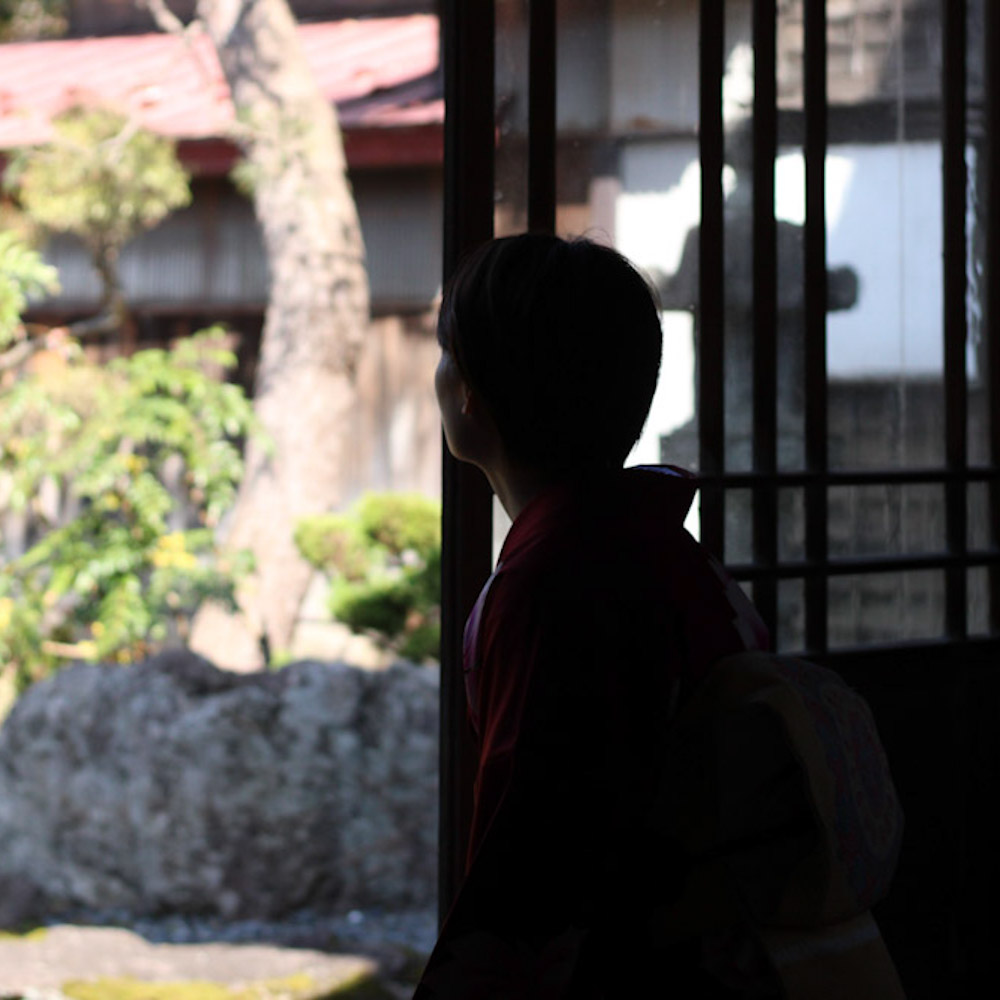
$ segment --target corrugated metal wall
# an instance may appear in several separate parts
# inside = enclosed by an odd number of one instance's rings
[[[213,180],[193,183],[194,203],[129,244],[121,258],[120,275],[128,303],[137,310],[203,310],[219,307],[264,308],[267,296],[266,259],[250,202],[236,193],[226,182]],[[432,169],[398,171],[370,171],[352,179],[367,251],[373,310],[378,313],[418,311],[429,307],[440,285],[442,195],[440,170]],[[94,307],[100,295],[99,279],[82,247],[69,237],[53,238],[45,255],[59,270],[62,294],[45,305],[76,312]]]

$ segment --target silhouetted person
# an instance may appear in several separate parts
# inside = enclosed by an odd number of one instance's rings
[[[416,994],[417,998],[591,998],[779,996],[777,983],[759,945],[739,914],[664,932],[663,916],[688,885],[696,858],[658,826],[671,721],[721,659],[769,646],[765,628],[741,590],[682,526],[696,490],[691,476],[669,467],[621,468],[645,422],[660,366],[661,332],[657,303],[646,281],[619,253],[589,241],[527,235],[492,241],[463,262],[445,292],[437,330],[442,352],[435,382],[447,443],[454,456],[481,468],[513,522],[496,567],[469,617],[463,646],[468,712],[479,750],[466,876]],[[797,791],[784,822],[796,822],[808,805]],[[695,903],[712,912],[715,890],[704,889]]]

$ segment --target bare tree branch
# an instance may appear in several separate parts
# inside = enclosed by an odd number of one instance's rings
[[[194,61],[205,84],[215,84],[217,78],[193,44],[193,38],[205,34],[205,27],[201,19],[197,16],[186,25],[168,7],[166,0],[136,0],[138,5],[147,10],[160,30],[181,40],[187,52]],[[237,117],[231,125],[232,137],[238,142],[244,143],[267,134],[267,129],[259,129]]]
[[[65,352],[70,339],[78,336],[73,326],[69,327],[46,328],[40,335],[28,335],[0,353],[0,374],[23,367],[32,356],[43,351],[52,350]],[[90,332],[107,332],[103,330],[97,331],[95,326],[95,330]],[[96,324],[96,320],[83,323],[92,322]]]
[[[165,0],[136,0],[138,5],[147,10],[160,30],[177,38],[183,43],[186,51],[195,63],[203,81],[210,86],[216,82],[217,76],[206,63],[193,43],[194,38],[204,33],[204,26],[197,17],[186,25],[170,9]]]
[[[12,370],[21,367],[33,354],[42,349],[42,345],[33,340],[22,340],[0,354],[0,373]]]
[[[72,337],[81,340],[106,334],[117,333],[121,331],[121,319],[113,313],[106,312],[96,316],[69,324],[67,328]]]
[[[147,10],[160,30],[173,35],[184,36],[198,21],[192,21],[190,25],[185,26],[183,22],[171,11],[164,0],[138,0],[139,6]]]

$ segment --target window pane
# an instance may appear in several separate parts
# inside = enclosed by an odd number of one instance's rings
[[[834,275],[843,267],[844,292],[856,285],[856,300],[844,299],[828,317],[828,362],[830,382],[830,458],[832,467],[922,466],[943,461],[941,156],[940,137],[940,13],[938,4],[889,0],[879,5],[828,5],[830,140],[827,187],[828,253]]]
[[[991,542],[990,533],[989,506],[989,486],[985,483],[971,483],[968,487],[967,497],[968,501],[967,544],[970,550],[983,550],[988,548]]]
[[[778,5],[778,100],[780,111],[778,122],[778,155],[775,165],[774,203],[778,229],[777,258],[778,325],[778,466],[784,470],[804,467],[804,376],[805,308],[804,228],[806,210],[805,193],[805,169],[802,145],[804,138],[804,94],[802,84],[805,37],[801,2]]]
[[[968,145],[966,155],[968,174],[967,201],[969,294],[967,299],[969,396],[968,452],[970,464],[985,465],[990,459],[989,452],[987,358],[983,307],[985,268],[986,201],[987,172],[985,168],[986,137],[983,115],[983,71],[984,59],[983,0],[970,0],[968,7],[968,112],[967,125]]]
[[[939,571],[900,572],[832,577],[829,582],[828,623],[830,646],[844,646],[938,638],[944,634],[944,574]]]
[[[778,589],[778,633],[776,639],[776,646],[779,652],[801,651],[805,645],[804,581],[800,579],[779,580]]]
[[[783,562],[802,560],[805,558],[805,499],[804,490],[800,488],[788,488],[778,490],[779,520],[778,547],[779,560]]]
[[[753,468],[753,275],[755,248],[753,241],[753,148],[754,57],[752,43],[752,4],[746,3],[728,4],[725,31],[725,60],[723,84],[723,108],[725,169],[724,182],[726,194],[724,221],[725,383],[725,465],[728,471],[747,471]]]
[[[753,507],[753,495],[750,489],[730,489],[725,494],[725,554],[724,561],[728,564],[747,564],[753,561],[752,529]]]
[[[935,484],[914,484],[899,486],[880,485],[866,486],[834,487],[829,490],[829,554],[833,557],[912,554],[943,551],[945,547],[944,488]]]
[[[495,80],[496,122],[497,145],[494,159],[495,215],[495,233],[500,236],[524,231],[527,224],[527,136],[528,114],[528,50],[527,5],[520,0],[496,0]]]
[[[981,636],[988,635],[990,631],[989,620],[989,570],[984,567],[976,567],[968,570],[967,585],[968,629],[970,636]]]
[[[527,137],[528,123],[528,42],[527,5],[521,0],[496,0],[495,69],[495,108],[497,141],[494,158],[494,229],[497,237],[523,232],[527,226],[528,181]],[[495,495],[492,502],[492,556],[495,564],[497,559],[512,522]]]
[[[603,0],[561,0],[557,5],[557,96],[556,229],[561,236],[586,235],[616,247],[646,272],[661,293],[664,345],[659,381],[644,432],[628,459],[629,464],[667,462],[696,470],[699,450],[695,417],[695,311],[697,303],[697,229],[701,205],[698,139],[698,46],[699,12],[697,3],[656,4],[639,0],[610,4]],[[697,533],[697,504],[687,523]]]
[[[805,294],[804,247],[805,187],[804,160],[800,151],[782,151],[775,165],[775,210],[778,222],[777,272],[778,278],[778,351],[777,359],[778,423],[777,461],[779,469],[802,469],[805,465],[804,415],[805,411]]]

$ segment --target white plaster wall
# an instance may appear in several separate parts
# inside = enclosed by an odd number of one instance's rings
[[[827,165],[828,258],[831,267],[849,265],[859,278],[859,299],[852,309],[828,315],[828,366],[831,377],[939,376],[942,370],[942,294],[941,161],[940,145],[928,142],[873,146],[848,145],[831,148]],[[700,192],[696,142],[692,141],[634,143],[621,151],[621,190],[615,210],[615,245],[641,267],[673,273],[679,264],[685,234],[698,221]],[[660,381],[647,427],[630,460],[637,462],[657,461],[659,438],[694,416],[694,364],[690,314],[664,313],[664,351]],[[776,167],[776,215],[800,225],[804,220],[804,174],[800,153],[780,155]]]
[[[936,142],[875,146],[845,145],[832,148],[827,160],[827,255],[831,266],[850,265],[859,274],[859,300],[853,309],[828,315],[828,369],[831,377],[941,375],[943,362],[942,312],[943,308],[942,269],[941,148]],[[776,207],[778,216],[794,222],[803,222],[803,168],[800,154],[780,156],[776,169]]]
[[[622,151],[621,166],[622,192],[618,199],[615,230],[617,248],[640,267],[669,274],[678,269],[686,233],[699,219],[700,186],[696,141],[644,143],[627,147]],[[659,438],[685,423],[694,416],[694,361],[692,315],[686,312],[664,312],[662,316],[664,340],[659,382],[646,426],[629,459],[630,464],[659,462]]]

